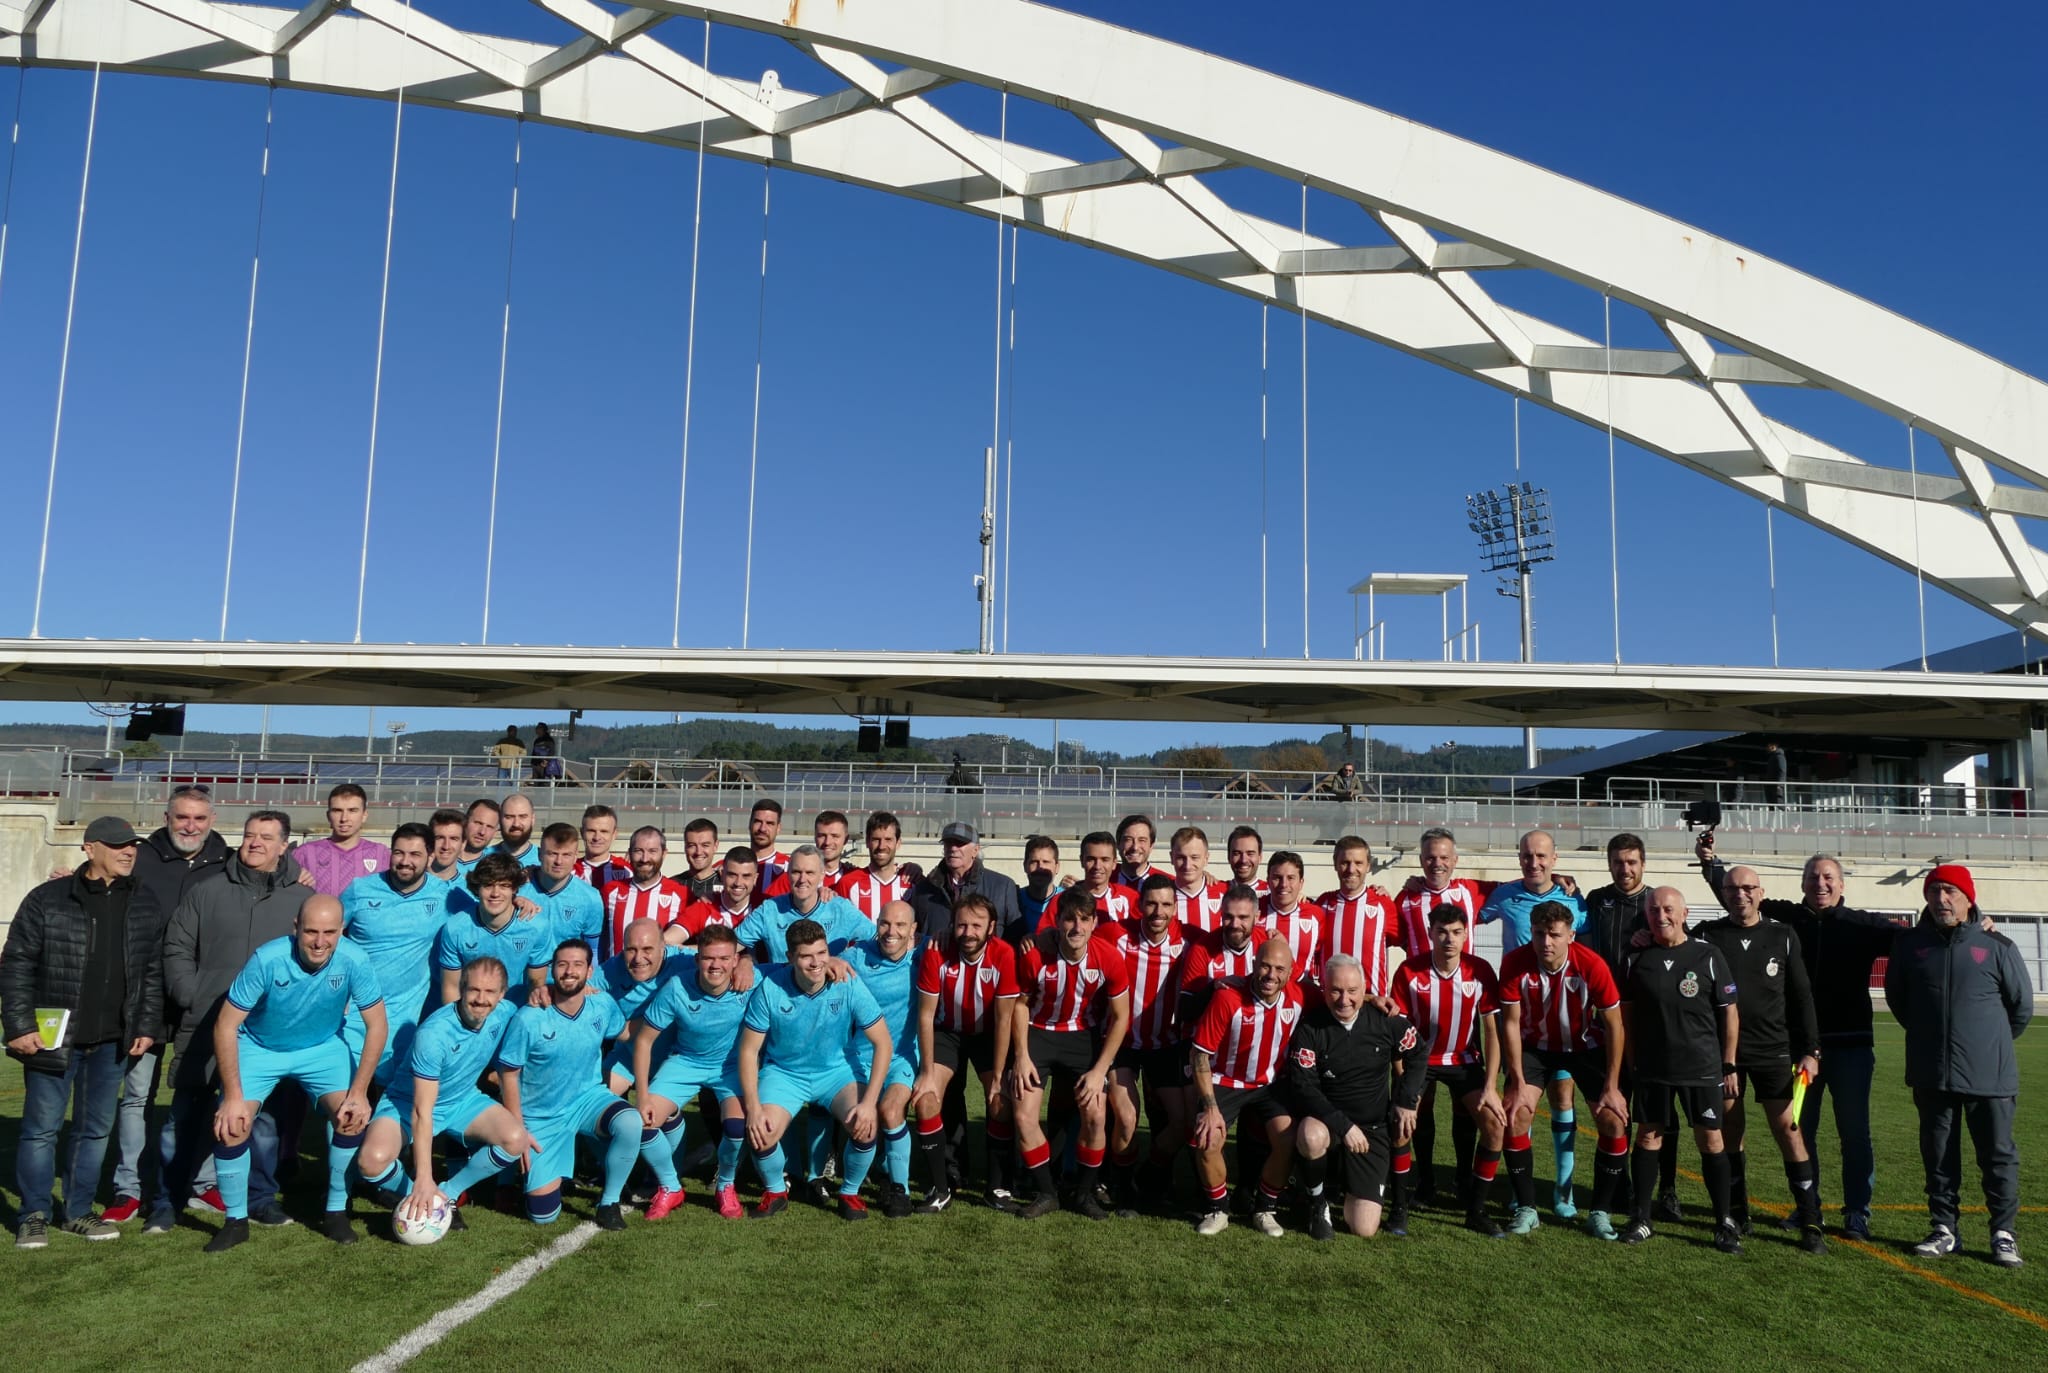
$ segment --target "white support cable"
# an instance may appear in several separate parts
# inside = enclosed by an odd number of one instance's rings
[[[763,202],[763,220],[760,259],[760,279],[757,298],[757,333],[750,447],[746,549],[743,592],[742,649],[749,647],[754,538],[755,534],[760,415],[763,368],[762,361],[765,332],[765,300],[768,272],[770,195],[772,164],[764,163]]]
[[[1780,655],[1777,586],[1775,571],[1774,505],[1766,504],[1767,563],[1769,580],[1772,655],[1773,668],[1780,666]]]
[[[1513,458],[1515,474],[1519,475],[1522,468],[1520,413],[1520,396],[1511,397],[1512,407]]]
[[[1260,366],[1261,378],[1259,424],[1260,454],[1260,585],[1261,591],[1260,652],[1263,657],[1268,651],[1269,559],[1269,340],[1270,305],[1262,301],[1260,308],[1261,339],[1260,348]]]
[[[1308,314],[1303,286],[1305,275],[1296,275],[1296,300],[1300,323],[1301,460],[1302,480],[1302,564],[1303,658],[1310,658],[1309,467],[1309,445]],[[1301,190],[1301,250],[1305,257],[1308,250],[1308,185],[1304,180]]]
[[[11,221],[11,204],[18,154],[23,98],[25,90],[27,68],[24,64],[18,71],[17,90],[10,135],[8,163],[4,191],[0,191],[0,287],[4,287],[6,255]]]
[[[509,342],[516,255],[516,235],[522,173],[524,114],[515,120],[511,192],[504,294],[501,317],[501,342],[495,411],[480,643],[488,644],[498,510],[505,400],[509,360]]]
[[[1005,470],[1003,504],[1002,629],[1002,651],[1007,653],[1009,620],[1011,500],[1014,472],[1016,302],[1017,268],[1019,230],[1014,224],[1011,228],[1010,259],[1010,299],[1008,327],[1008,366],[1005,374],[1006,410]]]
[[[354,636],[354,642],[361,643],[366,597],[367,567],[377,450],[381,412],[381,390],[383,373],[401,140],[406,88],[402,75],[397,85],[381,285],[374,370],[370,431],[366,469],[365,495]],[[401,34],[410,44],[409,23],[412,12],[412,0],[406,2],[408,31]]]
[[[1614,662],[1618,667],[1622,662],[1619,603],[1618,545],[1614,408],[1613,401],[1613,351],[1612,342],[1611,295],[1603,293],[1605,395],[1603,401],[1606,425],[1610,538],[1610,560]]]
[[[1923,672],[1928,671],[1927,641],[1925,607],[1925,581],[1921,549],[1920,493],[1915,436],[1916,420],[1908,419],[1907,424],[1909,467],[1912,478],[1912,501],[1915,574],[1921,668]]]
[[[96,121],[102,67],[96,63],[94,67],[66,307],[53,429],[30,638],[40,638],[40,616],[46,577],[47,558],[63,417],[64,413],[83,233],[96,133]]]
[[[271,156],[276,86],[272,81],[267,92],[263,147],[259,172],[259,188],[245,327],[244,357],[242,362],[224,565],[222,602],[218,637],[224,643],[227,638],[234,555],[238,526],[239,492],[245,448],[247,410],[253,357],[253,329],[257,304],[261,254],[267,203],[267,179]]]
[[[1004,201],[1007,187],[1007,116],[1008,94],[1006,85],[1000,94],[999,133],[999,151],[997,167],[994,341],[994,377],[992,387],[992,433],[990,453],[1001,454],[1002,448],[1004,353],[1005,250],[1004,233],[1007,223]],[[983,587],[983,596],[993,596],[996,588]],[[1006,541],[1004,546],[1005,556],[1008,550]]]
[[[696,149],[696,172],[693,199],[693,225],[690,264],[690,284],[686,331],[685,380],[680,465],[672,640],[671,648],[679,648],[687,493],[693,401],[695,322],[697,310],[705,159],[705,133],[709,101],[700,85]],[[703,68],[707,85],[711,78],[709,64],[711,24],[708,14],[704,21]]]

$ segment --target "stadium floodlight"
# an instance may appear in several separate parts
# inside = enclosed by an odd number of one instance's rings
[[[1536,564],[1555,560],[1554,530],[1548,490],[1515,481],[1502,487],[1466,495],[1468,527],[1478,538],[1484,570],[1500,575],[1499,593],[1520,600],[1521,662],[1533,662],[1533,620],[1531,596],[1531,571]],[[1538,761],[1535,730],[1524,729],[1525,765],[1533,769]]]

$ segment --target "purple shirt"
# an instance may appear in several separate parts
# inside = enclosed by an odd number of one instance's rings
[[[301,844],[293,852],[294,859],[313,876],[313,889],[322,894],[338,896],[356,878],[386,870],[390,864],[390,850],[386,845],[360,838],[355,846],[346,850],[339,848],[331,837]]]

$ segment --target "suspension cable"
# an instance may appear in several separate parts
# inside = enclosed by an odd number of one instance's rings
[[[687,311],[683,419],[680,463],[672,641],[672,648],[679,648],[687,492],[693,400],[695,322],[697,310],[708,100],[705,87],[712,78],[709,65],[711,22],[707,14],[704,23],[703,57],[699,88],[699,111],[690,268],[690,287]]]
[[[1011,500],[1014,474],[1014,434],[1016,419],[1015,394],[1016,292],[1019,231],[1013,224],[1010,230],[1010,298],[1007,336],[1008,366],[1005,373],[1006,405],[1005,473],[1003,498],[1002,631],[1002,651],[1007,653],[1009,621]]]
[[[1004,358],[1005,246],[1006,211],[1007,131],[1008,92],[1006,85],[1000,94],[999,135],[999,154],[996,166],[995,299],[994,324],[994,377],[992,387],[992,435],[990,452],[1002,453]],[[996,589],[984,587],[981,593],[991,597]]]
[[[271,157],[276,85],[273,80],[268,86],[249,288],[245,326],[244,355],[241,372],[225,555],[219,639],[226,642],[234,557],[238,525],[239,491],[245,447],[246,424],[253,352],[253,330],[257,304],[261,254],[267,205],[267,180]]]
[[[1260,458],[1260,566],[1261,612],[1260,647],[1262,657],[1268,652],[1269,630],[1269,395],[1270,387],[1269,338],[1270,304],[1262,302],[1260,312],[1260,368],[1261,378],[1259,420]]]
[[[9,152],[4,191],[0,191],[0,285],[4,285],[4,274],[9,228],[11,221],[11,200],[18,155],[22,108],[27,68],[24,64],[18,70],[17,90],[9,144]]]
[[[772,163],[764,162],[762,235],[760,258],[760,277],[757,298],[757,332],[750,449],[747,531],[743,594],[742,649],[749,647],[757,480],[763,367],[762,363],[765,333],[765,300],[768,277],[768,262]]]
[[[1310,658],[1309,493],[1309,367],[1308,316],[1303,288],[1305,275],[1296,275],[1297,306],[1300,322],[1301,458],[1302,480],[1302,563],[1303,658]],[[1301,246],[1305,261],[1308,248],[1307,222],[1308,212],[1308,186],[1305,179],[1301,189]]]
[[[501,319],[501,342],[496,398],[480,643],[488,644],[500,478],[505,399],[509,358],[509,341],[516,254],[516,237],[522,170],[524,113],[515,119],[515,136],[512,161],[512,177],[505,280]]]
[[[94,67],[69,280],[52,437],[30,638],[40,638],[40,616],[45,584],[49,539],[75,314],[76,295],[96,130],[97,111],[102,67],[96,62]]]

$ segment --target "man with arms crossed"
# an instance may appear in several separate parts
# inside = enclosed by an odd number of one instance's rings
[[[952,1202],[948,1162],[949,1145],[941,1109],[949,1084],[963,1069],[971,1067],[980,1080],[986,1106],[984,1122],[989,1204],[999,1209],[1010,1209],[1009,1175],[1014,1132],[1008,1098],[997,1088],[1006,1071],[1012,1037],[996,1031],[1011,1024],[1012,1008],[1004,1003],[1020,997],[1013,947],[993,937],[995,910],[988,898],[970,892],[956,903],[952,936],[928,942],[919,961],[916,983],[920,1066],[912,1094],[917,1120],[917,1143],[927,1162],[929,1190],[918,1210],[933,1215]]]

